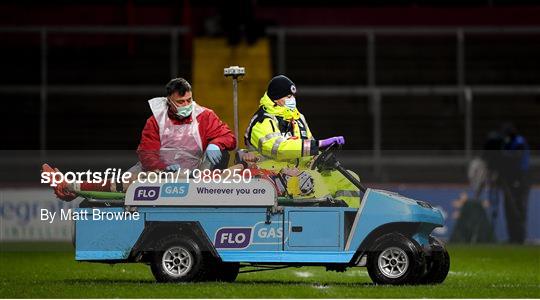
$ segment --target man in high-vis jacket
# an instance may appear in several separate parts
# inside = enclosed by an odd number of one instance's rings
[[[260,168],[266,169],[278,172],[284,168],[297,168],[309,172],[314,179],[316,196],[329,194],[335,198],[345,201],[350,207],[359,207],[359,189],[352,184],[338,171],[325,172],[319,173],[308,169],[313,156],[318,154],[320,149],[324,149],[333,144],[343,145],[345,141],[344,137],[338,136],[320,140],[315,139],[312,134],[305,118],[296,107],[296,87],[290,79],[282,74],[273,78],[270,82],[266,92],[260,100],[259,108],[250,121],[244,137],[249,150],[256,151],[265,158],[258,163]],[[353,172],[349,171],[356,176]]]

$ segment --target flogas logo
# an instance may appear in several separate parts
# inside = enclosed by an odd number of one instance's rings
[[[268,224],[264,222],[258,222],[252,227],[239,227],[221,228],[216,232],[214,244],[217,249],[241,249],[246,248],[250,245],[263,244],[282,244],[284,237],[283,232],[283,228],[288,228],[290,222],[279,222],[281,221]],[[287,238],[285,238],[286,243]]]
[[[272,224],[265,224],[265,222],[258,222],[253,227],[254,234],[252,244],[281,244],[283,237],[283,228],[288,228],[290,222],[281,223],[283,222],[272,222]]]
[[[161,197],[184,197],[188,194],[189,184],[187,183],[166,183],[168,184],[164,184],[161,190]]]
[[[134,194],[134,200],[141,201],[150,201],[155,200],[157,199],[159,195],[160,187],[156,186],[152,186],[150,187],[146,186],[136,187]]]
[[[215,242],[214,243],[216,248],[223,248],[238,249],[245,248],[249,246],[251,240],[251,236],[252,228],[222,228],[217,231],[215,238]]]

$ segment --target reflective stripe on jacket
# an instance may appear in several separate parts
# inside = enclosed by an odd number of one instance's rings
[[[285,107],[278,106],[265,94],[261,99],[259,109],[252,118],[245,133],[245,144],[252,150],[256,150],[263,155],[278,160],[288,160],[308,156],[316,155],[318,152],[318,143],[313,137],[306,121],[302,114],[296,109],[292,111]]]

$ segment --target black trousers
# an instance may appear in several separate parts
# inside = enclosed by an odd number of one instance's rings
[[[507,228],[509,237],[509,242],[512,243],[523,244],[525,240],[526,236],[527,212],[527,207],[530,189],[530,185],[525,177],[521,179],[509,182],[505,182],[503,190],[504,192],[504,199]]]

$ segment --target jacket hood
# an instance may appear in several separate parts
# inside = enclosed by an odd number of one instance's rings
[[[271,100],[267,94],[266,92],[263,97],[260,100],[260,105],[267,113],[284,118],[284,119],[288,120],[292,119],[297,120],[300,118],[300,113],[296,107],[294,110],[290,110],[290,109],[284,106],[280,106],[275,104],[275,102]]]

